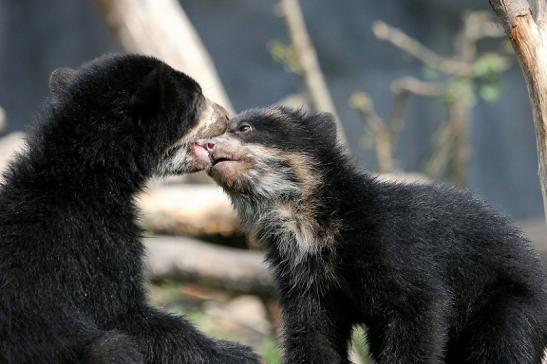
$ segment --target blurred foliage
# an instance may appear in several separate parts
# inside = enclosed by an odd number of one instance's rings
[[[471,107],[475,105],[477,100],[472,79],[465,77],[458,77],[448,84],[446,88],[445,92],[442,97],[443,103],[450,104],[454,102],[459,100],[463,100],[467,106]]]
[[[490,53],[492,52],[481,55],[473,65],[473,71],[476,81],[477,79],[479,97],[483,100],[490,103],[497,101],[501,97],[502,90],[501,75],[511,67],[511,60],[507,54]]]
[[[261,354],[265,362],[269,364],[282,364],[282,355],[280,350],[277,344],[273,339],[273,337],[267,337],[263,345],[263,349]]]
[[[155,285],[151,287],[150,298],[153,305],[160,307],[176,315],[182,315],[200,330],[207,335],[215,338],[236,341],[242,341],[233,335],[228,335],[224,332],[219,332],[211,329],[210,325],[206,325],[207,319],[207,314],[202,311],[202,303],[196,303],[195,300],[185,296],[184,291],[184,285],[173,282],[166,282],[159,285]],[[282,364],[282,354],[275,336],[270,334],[263,341],[259,353],[267,364]],[[363,364],[374,364],[370,357],[366,337],[366,332],[362,327],[358,326],[353,330],[352,337],[352,343],[358,356]]]
[[[488,52],[479,56],[474,62],[472,66],[472,73],[468,76],[456,77],[449,81],[442,99],[446,104],[450,104],[458,100],[463,100],[470,107],[474,107],[477,103],[479,99],[489,103],[492,103],[499,100],[502,92],[502,87],[501,76],[511,67],[511,60],[507,54]]]
[[[473,72],[475,77],[482,78],[496,78],[502,73],[509,69],[510,65],[510,60],[507,56],[500,54],[493,53],[489,52],[481,55],[473,64]]]
[[[466,184],[467,162],[470,152],[462,149],[469,148],[468,135],[464,130],[462,135],[448,135],[467,129],[454,126],[461,122],[453,118],[463,118],[463,124],[467,125],[469,121],[472,109],[480,102],[493,103],[499,100],[502,94],[502,75],[511,68],[512,47],[506,40],[501,41],[498,48],[493,50],[481,51],[477,44],[478,40],[474,40],[469,46],[468,53],[456,47],[455,55],[448,58],[441,64],[427,62],[427,58],[419,59],[422,63],[421,78],[422,85],[417,87],[424,87],[424,91],[410,90],[409,94],[428,97],[442,102],[447,108],[450,119],[441,124],[438,131],[433,136],[435,146],[430,159],[424,163],[423,171],[432,179],[438,179],[444,176],[449,177],[453,183],[462,186]],[[363,119],[375,117],[374,106],[372,102],[364,92],[354,92],[348,101],[350,107],[360,112]],[[364,135],[361,140],[361,146],[366,149],[376,148],[381,136],[371,130],[366,126]],[[470,67],[459,72],[449,73],[441,66],[449,61],[467,63]],[[397,115],[396,111],[402,111],[406,98],[402,98],[394,91],[394,103],[391,115]],[[398,127],[403,127],[403,114],[396,118]],[[401,56],[403,60],[409,57],[409,53],[402,49]],[[428,91],[427,87],[434,89],[440,87],[440,93]],[[397,138],[392,138],[389,143],[396,144]],[[395,151],[397,145],[390,145],[391,151]],[[397,135],[399,130],[388,130]],[[363,109],[370,112],[363,114]],[[395,160],[390,165],[396,165]],[[455,113],[456,108],[461,111]]]
[[[490,52],[479,56],[472,66],[473,71],[471,75],[467,77],[457,77],[450,81],[442,98],[446,104],[450,104],[458,100],[463,100],[468,107],[474,107],[480,99],[486,102],[492,103],[500,99],[502,91],[501,75],[510,68],[511,64],[509,56]]]
[[[357,111],[361,111],[365,109],[369,109],[372,107],[370,98],[362,91],[356,91],[351,94],[348,103],[349,107]],[[373,132],[369,128],[367,123],[365,123],[365,132],[360,141],[361,148],[370,149],[375,148],[376,138]]]
[[[149,296],[152,304],[176,315],[182,315],[196,327],[206,335],[214,338],[242,342],[241,338],[229,333],[219,331],[206,324],[207,321],[211,321],[204,312],[202,307],[204,302],[187,297],[184,293],[184,285],[173,282],[166,282],[160,285],[155,285],[151,287]],[[258,352],[267,364],[280,364],[282,361],[282,355],[274,335],[270,335],[264,339]]]
[[[357,91],[353,93],[352,94],[348,102],[349,106],[354,109],[360,110],[361,109],[370,107],[370,100],[363,91]]]
[[[429,81],[434,81],[438,80],[440,76],[439,71],[435,68],[431,66],[426,64],[427,65],[423,65],[422,70],[422,76],[424,80]]]
[[[290,45],[279,40],[272,40],[267,44],[267,48],[271,55],[273,60],[278,63],[282,65],[286,71],[291,73],[300,74],[301,72],[301,68],[297,58],[295,52],[294,48]]]

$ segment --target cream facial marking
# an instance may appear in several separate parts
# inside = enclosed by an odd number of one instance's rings
[[[207,138],[219,135],[225,131],[228,121],[226,110],[212,101],[206,98],[196,124],[193,128],[182,137],[164,151],[164,160],[159,169],[159,174],[164,175],[195,172],[206,168],[207,164],[203,163],[203,158],[196,158],[203,148],[196,142],[198,139]]]
[[[309,158],[302,154],[286,152],[279,149],[251,143],[243,143],[239,138],[227,134],[203,142],[211,155],[212,165],[208,172],[228,193],[245,226],[259,237],[273,237],[280,249],[293,257],[295,262],[299,262],[308,254],[314,254],[335,238],[337,229],[319,225],[314,217],[317,203],[312,196],[321,183],[321,176],[315,172],[319,170]]]

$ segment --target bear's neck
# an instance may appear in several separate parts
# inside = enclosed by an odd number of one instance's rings
[[[36,143],[30,140],[27,152],[16,160],[11,171],[6,176],[6,182],[16,188],[24,189],[26,193],[34,193],[42,196],[49,195],[53,198],[62,201],[69,199],[83,201],[100,206],[114,206],[125,207],[131,205],[135,195],[144,188],[147,177],[123,164],[110,163],[103,165],[99,163],[91,163],[80,156],[78,152],[71,153],[67,148],[51,146],[46,143]]]
[[[309,257],[318,256],[325,250],[335,249],[345,231],[352,228],[344,225],[348,213],[354,212],[364,206],[360,206],[362,198],[363,186],[371,182],[371,178],[366,175],[356,171],[347,160],[337,164],[337,168],[320,171],[321,176],[317,185],[304,184],[308,190],[301,190],[300,194],[285,198],[260,199],[235,195],[231,196],[234,205],[245,227],[272,253],[280,255],[282,259],[298,263]]]

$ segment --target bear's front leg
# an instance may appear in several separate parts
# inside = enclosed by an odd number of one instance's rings
[[[330,299],[323,295],[319,296],[314,293],[299,293],[283,299],[281,303],[284,313],[284,335],[285,363],[290,364],[294,363],[327,364],[351,363],[348,357],[348,346],[351,336],[352,324],[351,319],[341,300]]]
[[[249,347],[230,342],[208,338],[197,330],[189,323],[181,317],[177,317],[157,310],[153,308],[144,306],[131,311],[116,323],[116,327],[134,338],[145,357],[146,363],[177,364],[214,364],[259,363],[258,357]]]
[[[391,312],[386,319],[369,326],[367,332],[367,338],[371,355],[377,364],[437,364],[444,363],[443,357],[447,339],[446,324],[442,319],[442,313],[434,310],[432,304],[430,312],[412,312],[406,311],[403,318],[400,312]]]

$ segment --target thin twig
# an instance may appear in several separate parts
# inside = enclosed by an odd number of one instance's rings
[[[442,95],[446,90],[446,85],[443,83],[433,82],[429,82],[423,81],[413,77],[402,77],[391,84],[392,91],[396,93],[406,91],[413,94],[420,96],[429,97],[437,97]]]
[[[392,111],[386,124],[393,138],[396,134],[398,136],[403,126],[404,117],[403,119],[404,112],[410,93],[404,89],[395,92],[394,102],[393,106]],[[392,140],[393,144],[396,141]]]
[[[394,171],[393,154],[393,140],[398,133],[393,131],[376,112],[372,101],[367,94],[363,92],[359,92],[354,94],[351,99],[351,106],[358,111],[362,120],[371,131],[375,138],[375,144],[378,169],[379,173],[390,173]]]
[[[465,13],[462,29],[455,38],[454,57],[445,57],[439,55],[402,31],[383,22],[378,21],[373,24],[373,32],[380,39],[386,40],[410,54],[425,64],[438,70],[455,79],[473,80],[474,74],[473,66],[477,58],[477,42],[484,38],[501,37],[502,29],[496,24],[489,13],[482,11]],[[467,169],[470,152],[468,133],[471,105],[467,102],[457,97],[448,104],[450,118],[441,128],[437,135],[435,143],[437,148],[429,162],[429,171],[436,177],[440,177],[446,168],[451,168],[451,178],[455,184],[464,185],[467,177]],[[436,97],[445,94],[450,81],[445,83],[426,82],[413,78],[404,78],[391,84],[395,97],[394,109],[388,124],[398,128],[402,127],[401,110],[404,106],[406,101],[406,92],[427,97]],[[447,138],[448,132],[456,134]]]
[[[446,57],[440,56],[413,38],[409,36],[399,29],[388,24],[382,21],[375,21],[372,27],[373,32],[377,38],[387,41],[410,54],[424,63],[429,65],[447,74],[454,75],[469,75],[472,71],[472,65],[468,63]]]
[[[305,83],[310,100],[315,110],[321,112],[328,112],[334,115],[337,125],[337,133],[339,142],[347,146],[347,138],[342,124],[339,118],[320,67],[317,55],[315,49],[310,40],[300,6],[298,0],[280,0],[279,7],[281,12],[285,20],[292,45],[296,54],[301,71],[301,75]]]

